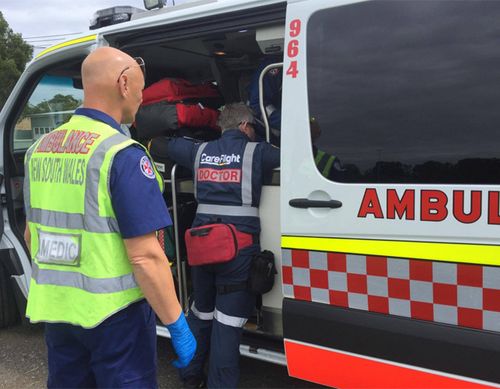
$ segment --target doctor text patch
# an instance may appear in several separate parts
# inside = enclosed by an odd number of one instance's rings
[[[198,178],[197,176],[198,181],[203,181],[218,182],[225,183],[223,182],[232,183],[239,183],[241,180],[241,169],[224,169],[220,170],[208,168],[200,168],[198,171]]]

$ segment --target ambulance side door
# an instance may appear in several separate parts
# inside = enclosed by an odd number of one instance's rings
[[[31,274],[31,262],[24,240],[25,219],[23,186],[24,176],[24,157],[28,148],[40,137],[49,132],[67,119],[76,107],[82,103],[83,93],[79,81],[81,60],[90,52],[96,41],[96,35],[92,35],[63,43],[38,53],[22,74],[6,102],[0,114],[0,148],[3,152],[0,162],[0,170],[3,174],[1,188],[3,220],[0,248],[5,255],[1,259],[8,270],[7,274],[14,287],[18,309],[23,312],[28,293]]]
[[[397,376],[398,387],[413,384],[404,377],[412,377],[417,386],[439,387],[445,373],[498,383],[500,375],[488,355],[500,355],[500,160],[498,150],[500,142],[500,58],[498,21],[500,6],[497,2],[435,1],[301,1],[289,2],[286,19],[281,142],[281,198],[283,306],[283,324],[287,362],[290,375],[332,386],[386,386]],[[466,360],[459,355],[476,354]],[[371,366],[381,373],[374,377]]]

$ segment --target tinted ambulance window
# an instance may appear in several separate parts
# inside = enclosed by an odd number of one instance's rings
[[[73,87],[72,79],[68,77],[59,77],[46,75],[41,80],[33,92],[15,126],[13,140],[13,151],[26,150],[32,143],[45,134],[51,131],[68,120],[76,108],[82,104],[83,98],[83,91]]]
[[[307,26],[307,51],[309,110],[322,131],[316,142],[317,148],[338,158],[343,164],[343,171],[333,179],[345,182],[468,183],[500,183],[500,1],[401,1],[397,0],[361,3],[319,11],[312,16]]]

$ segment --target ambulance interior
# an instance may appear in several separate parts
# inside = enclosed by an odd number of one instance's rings
[[[284,21],[255,26],[243,25],[230,31],[218,31],[202,35],[174,39],[156,34],[154,39],[145,32],[132,37],[129,32],[106,37],[111,46],[118,47],[132,56],[141,56],[146,62],[146,87],[164,78],[181,78],[195,84],[209,82],[216,86],[221,96],[220,102],[215,105],[217,109],[230,102],[247,102],[249,84],[262,61],[282,62],[284,35]],[[246,333],[251,337],[257,334],[269,336],[270,340],[282,337],[281,309],[283,296],[281,287],[280,206],[279,168],[274,172],[272,180],[263,187],[260,208],[262,230],[260,238],[262,248],[274,252],[277,272],[273,289],[264,295],[256,305],[255,313],[246,324]],[[166,249],[170,256],[178,294],[184,308],[188,307],[191,286],[183,238],[185,229],[189,227],[194,217],[196,205],[193,193],[192,177],[183,169],[166,162],[164,171],[165,187],[164,197],[170,210],[175,229],[165,232],[166,246],[174,244],[176,249],[174,254]],[[19,235],[24,231],[25,221],[22,196],[23,160],[27,147],[23,150],[12,149],[14,137],[11,133],[9,141],[12,156],[9,193],[15,205],[12,211],[16,221]],[[79,68],[83,59],[49,71],[51,76],[71,77],[75,86],[81,87]],[[143,144],[151,146],[151,139],[139,139]],[[132,137],[138,137],[137,130],[131,127]],[[265,140],[265,127],[260,139]],[[279,138],[274,137],[274,142],[279,144]],[[168,136],[177,136],[173,130]]]
[[[233,31],[212,33],[206,36],[146,45],[132,42],[124,45],[122,49],[131,55],[143,57],[147,65],[146,86],[166,77],[178,77],[194,83],[212,82],[216,85],[223,99],[220,105],[235,102],[249,102],[248,90],[256,72],[263,61],[282,63],[284,29],[283,25],[252,28],[243,28]],[[255,313],[246,326],[247,330],[278,336],[282,336],[281,315],[282,295],[280,270],[281,265],[279,199],[279,169],[273,176],[272,181],[263,186],[260,210],[262,231],[260,237],[262,249],[267,249],[274,253],[278,272],[273,290],[263,295],[260,309],[256,309]],[[192,179],[182,168],[174,167],[173,174],[167,171],[173,167],[166,162],[164,175],[166,184],[165,197],[173,217],[176,228],[172,237],[181,253],[181,258],[186,256],[183,239],[185,229],[189,227],[194,217],[195,207]],[[186,308],[189,303],[189,268],[185,258],[175,264],[177,280],[181,280],[178,292]],[[265,133],[261,129],[261,140],[265,139]]]

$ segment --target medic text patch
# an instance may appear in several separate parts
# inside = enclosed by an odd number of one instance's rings
[[[79,265],[81,252],[81,235],[75,234],[68,234],[49,232],[38,230],[38,251],[36,254],[36,258],[40,263],[44,263],[77,266]]]

